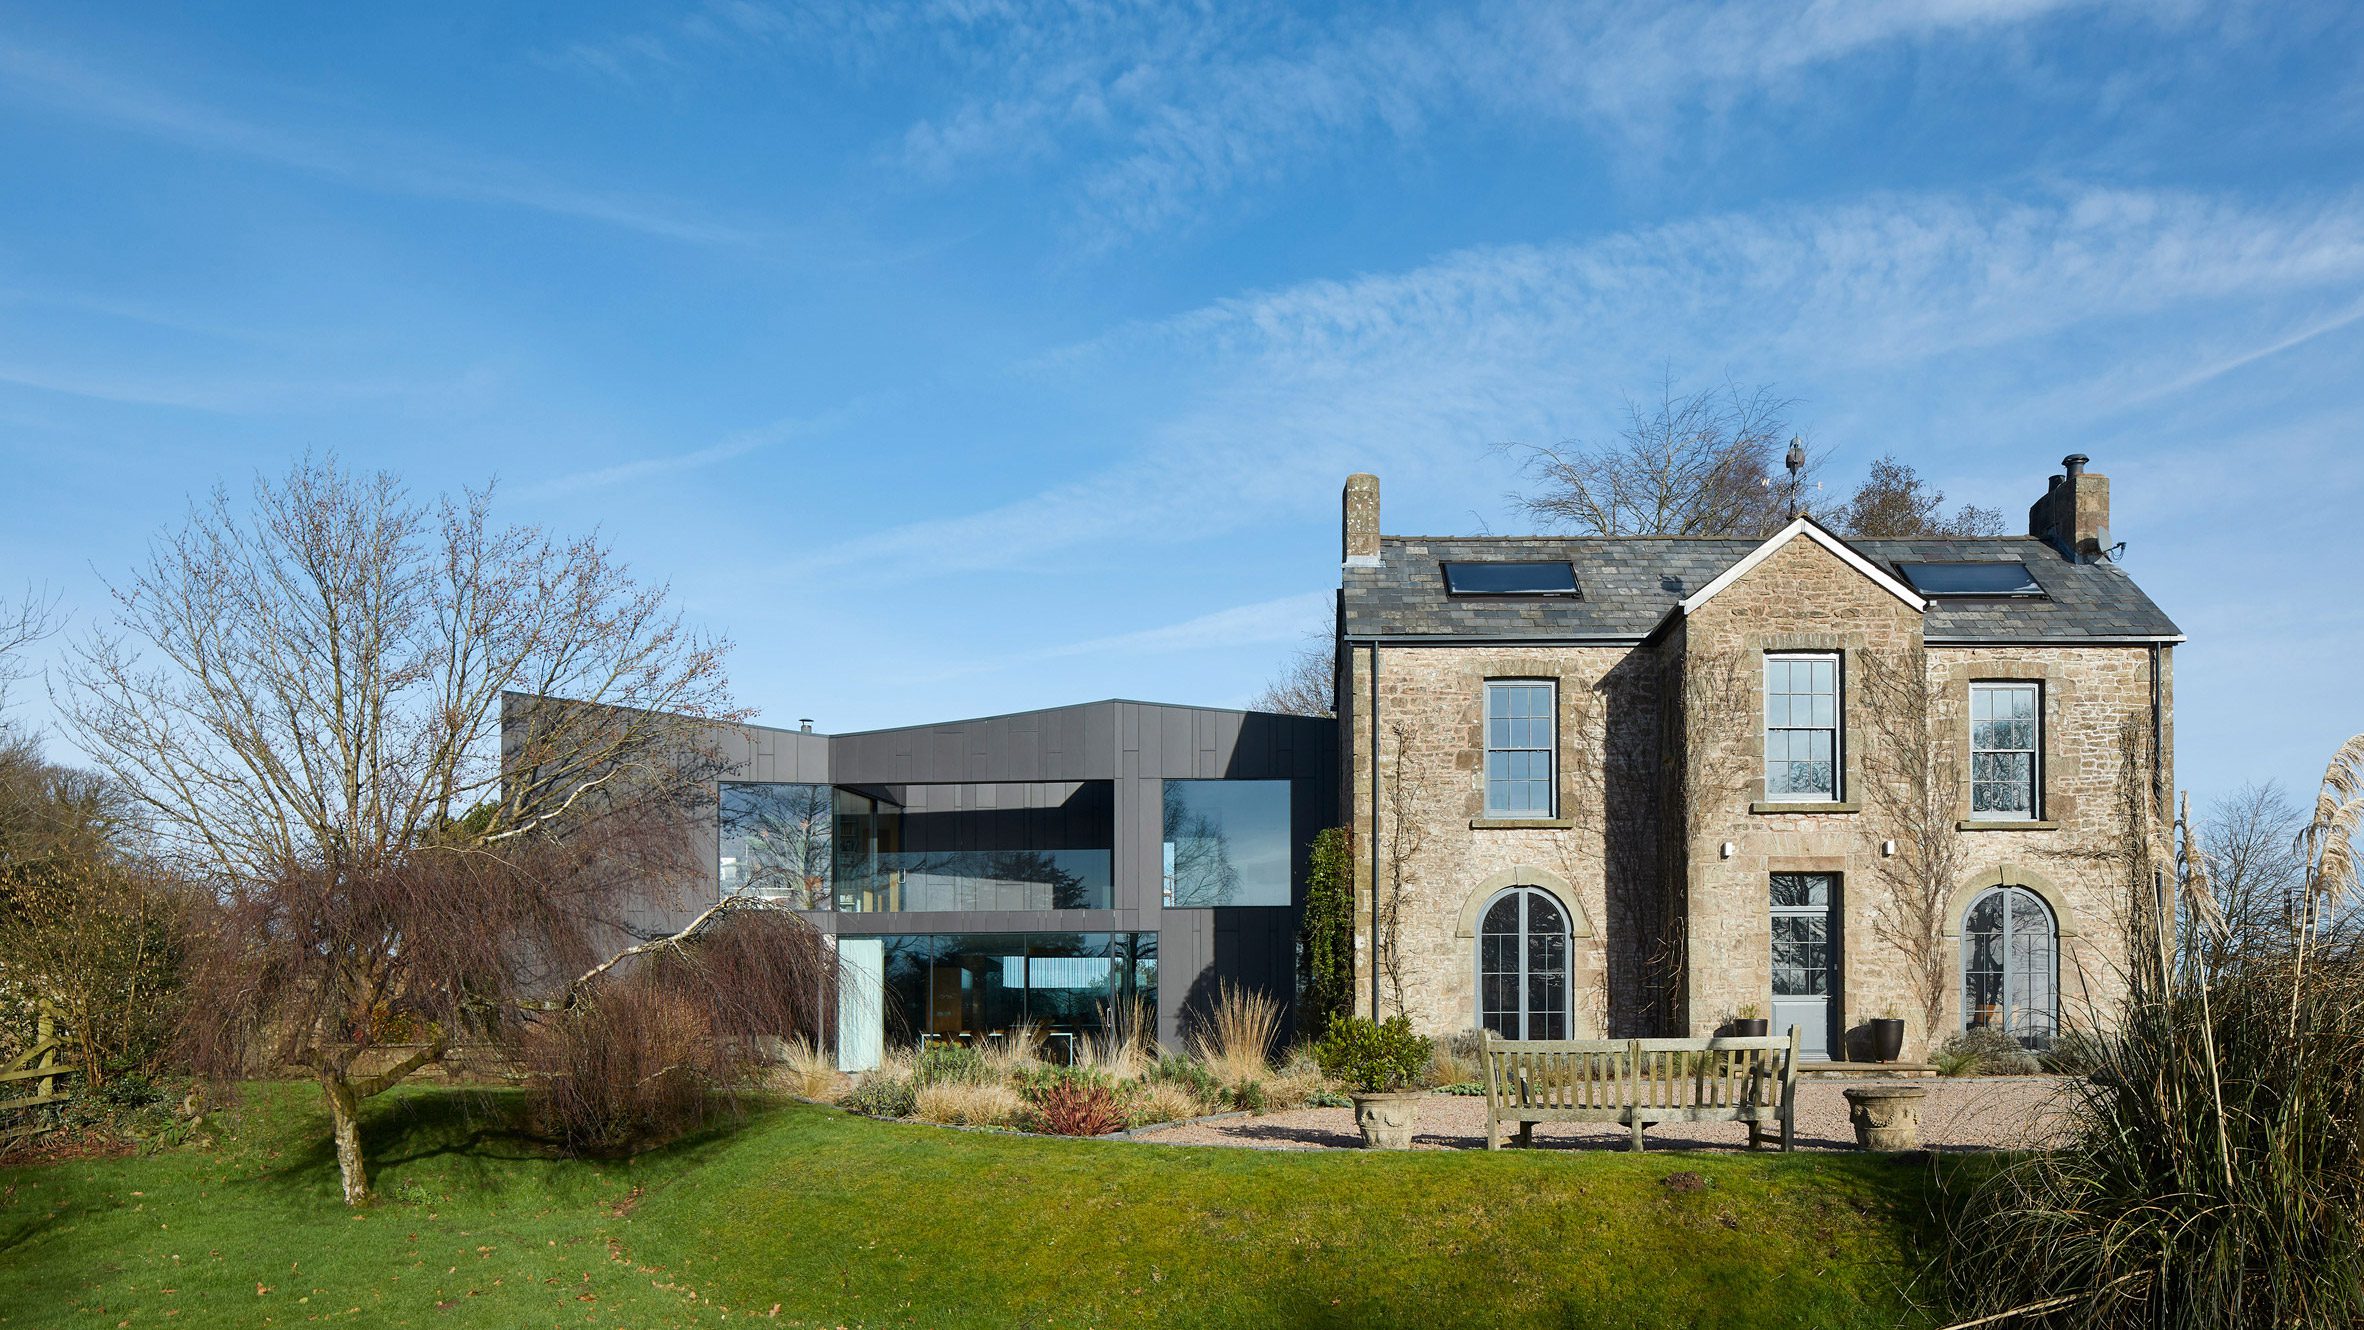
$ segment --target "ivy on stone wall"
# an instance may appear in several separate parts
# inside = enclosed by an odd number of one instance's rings
[[[1312,842],[1300,943],[1300,992],[1297,1006],[1299,1038],[1309,1042],[1321,1039],[1334,1019],[1350,1014],[1353,994],[1354,905],[1351,832],[1345,828],[1330,828],[1319,832]]]

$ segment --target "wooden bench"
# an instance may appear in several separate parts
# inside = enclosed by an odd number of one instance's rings
[[[1617,1123],[1631,1128],[1633,1150],[1643,1150],[1646,1126],[1665,1121],[1736,1121],[1748,1123],[1748,1146],[1754,1150],[1778,1128],[1781,1150],[1792,1150],[1799,1055],[1799,1032],[1793,1025],[1786,1036],[1677,1039],[1510,1041],[1486,1033],[1481,1040],[1487,1087],[1487,1150],[1501,1149],[1505,1124],[1517,1123],[1520,1145],[1531,1146],[1533,1126],[1541,1122]]]

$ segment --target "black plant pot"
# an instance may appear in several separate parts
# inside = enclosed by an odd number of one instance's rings
[[[1734,1037],[1766,1037],[1769,1032],[1769,1019],[1763,1018],[1735,1019],[1729,1023]]]
[[[1904,1021],[1900,1018],[1876,1018],[1869,1021],[1871,1052],[1874,1061],[1885,1063],[1897,1061],[1901,1055],[1904,1037]]]

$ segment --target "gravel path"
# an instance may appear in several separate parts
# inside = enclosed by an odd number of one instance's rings
[[[2055,1103],[2064,1086],[2063,1078],[2047,1077],[1934,1078],[1917,1082],[1930,1090],[1922,1110],[1922,1141],[1927,1148],[1950,1150],[2030,1147],[2043,1144],[2058,1128]],[[1349,1108],[1309,1108],[1248,1117],[1234,1117],[1141,1130],[1133,1139],[1161,1144],[1283,1149],[1360,1148],[1362,1143]],[[1856,1148],[1842,1091],[1848,1085],[1894,1082],[1811,1078],[1799,1083],[1795,1143],[1801,1150],[1851,1150]],[[1432,1094],[1420,1103],[1415,1149],[1482,1149],[1485,1099]],[[1650,1127],[1646,1139],[1650,1149],[1746,1149],[1744,1123],[1667,1123]],[[1629,1148],[1630,1130],[1613,1124],[1539,1124],[1533,1133],[1536,1148],[1618,1150]]]

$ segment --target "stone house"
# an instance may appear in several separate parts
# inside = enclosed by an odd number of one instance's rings
[[[2113,559],[2106,480],[2073,455],[2031,508],[2026,537],[1849,541],[1801,516],[1767,539],[1382,536],[1376,476],[1347,480],[1337,627],[1341,802],[1356,848],[1358,1006],[1443,1034],[1482,1026],[1515,1038],[1704,1034],[1752,1016],[1798,1027],[1812,1056],[1849,1057],[1872,1017],[1903,1017],[1913,1053],[1968,1025],[1995,1025],[2034,1045],[2081,1019],[2105,1019],[2118,991],[2132,826],[2155,825],[2172,784],[2172,650],[2183,635]]]

